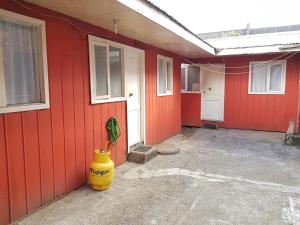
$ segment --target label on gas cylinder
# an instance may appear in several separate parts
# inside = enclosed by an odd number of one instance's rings
[[[91,168],[90,167],[89,171],[94,174],[97,175],[101,175],[102,176],[110,172],[109,170],[95,170]]]

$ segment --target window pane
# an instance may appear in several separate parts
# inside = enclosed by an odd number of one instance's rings
[[[167,62],[166,66],[167,64],[167,91],[170,92],[172,91],[172,74],[173,76],[172,71],[172,64],[169,62]]]
[[[164,71],[164,63],[163,59],[159,59],[158,62],[158,71],[159,87],[159,93],[162,94],[166,93],[166,79]]]
[[[110,67],[110,83],[111,93],[111,97],[121,97],[122,95],[122,76],[121,57],[121,48],[109,47],[109,51]]]
[[[186,69],[185,68],[181,68],[181,89],[184,90],[185,90],[186,86],[185,88],[185,81],[186,73]]]
[[[281,64],[276,64],[278,65],[271,65],[270,74],[270,91],[281,91],[282,81],[282,75],[283,69]]]
[[[108,95],[107,75],[107,64],[106,51],[106,47],[104,46],[95,46],[95,57],[96,77],[96,96],[99,96]]]
[[[188,66],[188,91],[200,91],[200,68],[196,66]]]
[[[40,73],[39,75],[40,62],[38,57],[40,48],[38,38],[39,32],[37,27],[0,20],[0,36],[2,52],[4,76],[5,81],[6,97],[7,105],[23,104],[30,103],[37,103],[41,102],[40,83]]]
[[[251,67],[251,92],[266,92],[267,77],[268,69],[268,65],[266,64],[252,64]]]

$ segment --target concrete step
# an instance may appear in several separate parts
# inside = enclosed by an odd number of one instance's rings
[[[157,150],[155,147],[147,145],[137,145],[136,148],[130,150],[130,152],[128,155],[127,159],[129,162],[133,162],[143,164],[149,161],[156,156],[157,156]]]

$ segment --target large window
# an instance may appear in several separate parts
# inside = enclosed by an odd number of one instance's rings
[[[123,52],[122,47],[93,36],[89,36],[89,49],[91,80],[91,87],[92,103],[97,103],[124,100],[124,90],[123,67],[123,59],[122,54]]]
[[[173,60],[170,58],[158,55],[157,60],[157,95],[160,96],[168,95],[172,95],[173,85]]]
[[[249,94],[284,94],[285,92],[285,86],[286,66],[286,62],[278,61],[269,62],[265,62],[261,61],[263,62],[250,62],[249,81]]]
[[[45,29],[45,22],[43,21],[21,15],[4,10],[0,10],[0,113],[5,113],[40,109],[49,108],[48,82],[46,48]]]
[[[198,66],[192,65],[182,64],[181,69],[181,92],[192,93],[200,93],[200,69]]]

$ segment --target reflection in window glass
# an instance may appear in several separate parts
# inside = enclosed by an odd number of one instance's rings
[[[106,47],[104,46],[95,46],[95,56],[96,76],[96,95],[99,96],[108,95],[107,76],[107,66]]]
[[[278,64],[280,65],[272,65],[270,71],[270,91],[279,91],[281,90],[282,76],[282,65]]]
[[[164,94],[162,93],[166,93],[166,76],[164,70],[164,63],[163,59],[159,59],[158,62],[158,71],[159,87],[159,93]]]
[[[186,68],[181,68],[181,89],[184,90],[185,90],[186,87],[185,86],[186,72]]]
[[[198,92],[200,91],[200,68],[197,66],[188,66],[188,84],[187,91],[191,91]]]
[[[170,92],[171,92],[172,88],[171,89],[172,81],[172,64],[169,62],[167,62],[166,66],[167,64],[167,91]]]
[[[112,47],[110,45],[109,49],[109,53],[110,71],[110,83],[111,93],[111,97],[121,97],[122,95],[122,77],[121,50],[120,48]]]

